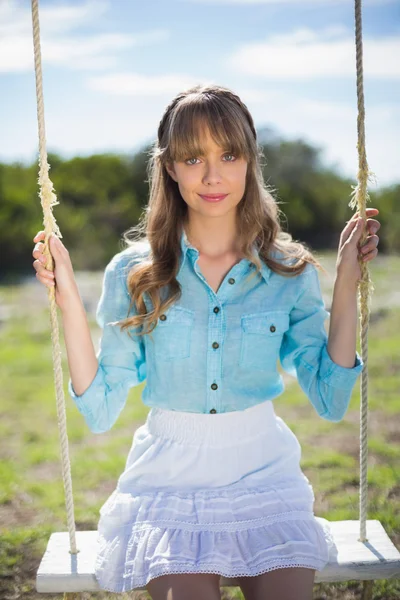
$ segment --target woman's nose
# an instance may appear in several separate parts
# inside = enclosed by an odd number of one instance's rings
[[[215,183],[219,181],[221,181],[221,176],[216,166],[208,166],[204,175],[203,180],[206,183]]]

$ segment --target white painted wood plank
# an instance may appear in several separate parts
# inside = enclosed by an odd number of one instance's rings
[[[355,580],[364,580],[400,578],[400,553],[387,535],[380,522],[376,520],[367,520],[367,532],[368,542],[362,543],[357,541],[359,534],[359,522],[354,520],[330,522],[336,548],[325,568],[316,572],[315,583]],[[39,593],[99,591],[100,588],[94,575],[97,539],[97,531],[77,531],[76,536],[79,552],[76,556],[69,553],[69,539],[68,532],[58,532],[51,535],[37,573],[36,588]],[[221,586],[239,585],[237,580],[221,577]]]
[[[76,531],[76,537],[77,547],[79,551],[76,555],[69,552],[70,546],[68,532],[56,532],[51,535],[48,544],[37,573],[36,588],[39,593],[62,592],[95,591],[100,589],[94,574],[97,540],[97,531]]]

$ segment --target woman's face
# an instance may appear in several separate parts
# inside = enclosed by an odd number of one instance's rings
[[[182,197],[190,209],[204,216],[222,216],[228,212],[234,210],[243,197],[245,189],[247,162],[244,158],[239,158],[223,150],[215,144],[208,131],[204,132],[204,146],[206,150],[205,156],[188,157],[181,162],[173,161],[173,168],[167,166],[167,171],[177,183]],[[218,202],[208,202],[202,198],[200,194],[228,194],[224,199]]]

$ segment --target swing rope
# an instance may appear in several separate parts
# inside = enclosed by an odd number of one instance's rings
[[[360,337],[361,355],[364,363],[364,367],[361,372],[360,393],[361,400],[360,405],[360,462],[359,513],[360,535],[358,541],[363,542],[368,541],[366,534],[367,503],[368,433],[368,336],[370,313],[370,302],[374,287],[369,275],[369,269],[367,263],[359,259],[361,278],[358,283],[358,293],[360,308]],[[361,0],[355,0],[356,63],[357,79],[357,97],[358,113],[357,122],[358,144],[358,185],[353,189],[352,196],[349,206],[354,209],[358,207],[361,217],[366,221],[366,203],[369,199],[367,187],[367,181],[375,180],[375,174],[369,170],[366,156],[365,137],[365,114],[363,84],[363,57]],[[361,248],[367,238],[367,228],[364,228],[359,243]]]
[[[45,236],[43,254],[47,259],[46,268],[53,271],[54,263],[48,245],[49,238],[53,234],[62,237],[52,211],[53,206],[59,204],[49,174],[50,167],[47,160],[41,58],[38,0],[32,0],[33,39],[36,86],[37,112],[39,139],[39,182]],[[375,291],[369,275],[368,264],[360,259],[361,278],[358,283],[358,295],[360,306],[360,324],[361,354],[364,364],[361,374],[360,431],[360,485],[359,506],[360,542],[368,541],[366,534],[367,504],[368,414],[368,332],[370,312],[370,295]],[[67,429],[61,353],[55,296],[55,286],[50,286],[48,291],[56,399],[62,471],[70,546],[70,554],[77,554],[73,493]],[[358,207],[360,215],[366,222],[366,203],[369,198],[367,182],[376,176],[368,168],[366,156],[365,139],[365,115],[363,85],[362,27],[361,0],[355,0],[356,61],[357,75],[357,95],[358,115],[357,122],[358,144],[358,161],[357,186],[352,187],[351,200],[349,206],[354,209]],[[71,600],[78,597],[75,593],[64,593],[64,600]],[[360,247],[366,241],[367,231],[365,227],[360,240]],[[373,581],[364,581],[370,591]]]
[[[53,190],[53,184],[49,177],[49,165],[47,161],[42,75],[40,41],[40,32],[38,6],[38,0],[32,0],[33,39],[36,81],[37,111],[39,139],[39,179],[41,204],[43,209],[45,238],[43,252],[47,259],[46,268],[52,271],[54,270],[54,262],[48,246],[48,240],[53,233],[61,238],[62,236],[52,211],[52,206],[59,204]],[[48,290],[52,344],[55,385],[62,471],[67,514],[67,521],[70,543],[70,550],[71,554],[77,554],[74,508],[68,438],[66,420],[66,410],[63,386],[63,376],[56,301],[55,300],[55,286],[50,286]]]

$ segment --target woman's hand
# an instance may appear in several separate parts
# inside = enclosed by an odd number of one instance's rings
[[[48,287],[55,285],[55,297],[56,303],[62,311],[70,301],[77,297],[80,299],[79,291],[75,279],[73,269],[67,248],[63,244],[59,238],[53,234],[49,238],[49,250],[54,262],[54,272],[47,268],[48,257],[43,252],[44,244],[41,240],[45,240],[45,231],[39,231],[33,239],[36,244],[32,253],[33,257],[37,259],[32,263],[36,271],[36,276],[42,283]]]
[[[349,221],[341,233],[337,261],[336,263],[337,277],[351,285],[356,285],[361,278],[361,271],[359,263],[359,256],[364,261],[369,261],[374,259],[378,253],[377,247],[379,242],[379,238],[376,232],[380,229],[381,225],[377,219],[367,217],[378,214],[379,210],[375,208],[366,208],[367,218],[366,220],[368,236],[362,248],[359,243],[365,224],[365,220],[359,220],[359,211],[357,211]]]

